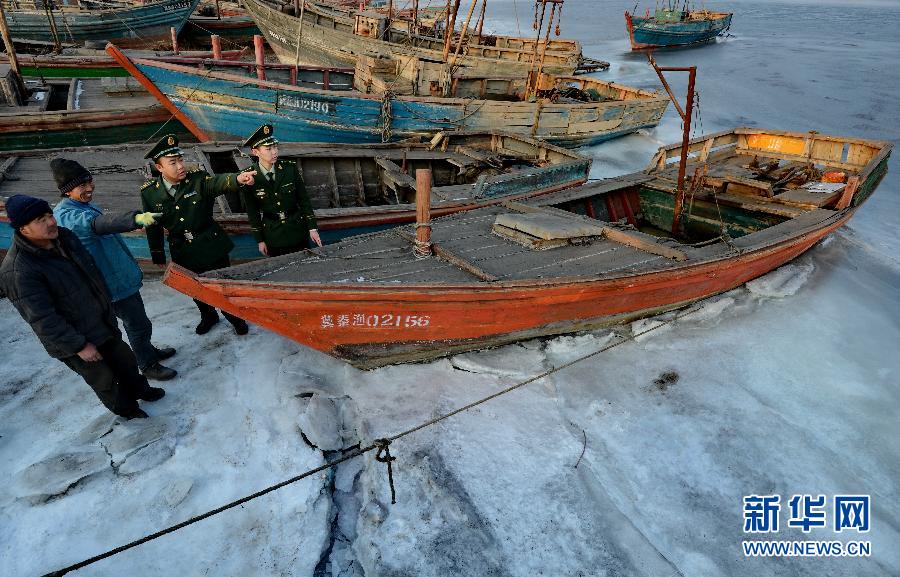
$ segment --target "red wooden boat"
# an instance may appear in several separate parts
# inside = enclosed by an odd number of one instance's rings
[[[534,198],[450,216],[432,222],[435,257],[415,258],[409,228],[352,238],[321,249],[260,261],[200,275],[172,265],[164,281],[178,290],[362,368],[418,360],[530,338],[589,329],[654,315],[736,287],[793,259],[849,220],[886,172],[891,143],[744,128],[692,140],[687,171],[693,175],[677,235],[664,232],[672,229],[679,144],[661,149],[647,171],[564,190]]]

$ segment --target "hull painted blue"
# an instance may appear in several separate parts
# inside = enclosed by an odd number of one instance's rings
[[[632,17],[633,25],[633,44],[644,46],[679,46],[707,42],[712,40],[730,26],[732,16],[728,15],[727,17],[715,20],[683,22],[658,23],[651,19]]]
[[[377,143],[382,141],[382,101],[377,98],[366,98],[356,93],[309,91],[281,92],[276,89],[258,87],[218,78],[212,78],[135,63],[139,70],[153,82],[170,100],[202,129],[212,136],[224,139],[242,139],[265,122],[277,123],[281,140],[300,142]],[[460,127],[454,121],[467,113],[461,107],[391,100],[391,128],[392,141]]]

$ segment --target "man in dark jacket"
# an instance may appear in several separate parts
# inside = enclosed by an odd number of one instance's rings
[[[67,229],[58,227],[47,201],[24,195],[14,195],[6,202],[6,212],[15,231],[12,244],[0,267],[0,290],[30,325],[49,354],[60,360],[84,378],[107,408],[114,413],[127,419],[148,417],[138,406],[138,400],[154,401],[164,397],[164,389],[151,387],[139,371],[133,352],[122,339],[105,282],[93,259],[73,233]]]
[[[122,321],[129,344],[137,359],[140,370],[149,379],[168,380],[176,376],[176,371],[159,362],[172,356],[177,352],[172,347],[158,348],[151,343],[152,324],[148,317],[140,292],[144,275],[119,233],[131,231],[154,223],[159,214],[134,210],[118,213],[105,213],[93,203],[94,187],[92,174],[75,160],[56,158],[49,164],[58,187],[64,198],[54,209],[53,214],[59,225],[72,231],[91,255],[105,280],[112,302],[114,314]]]
[[[145,227],[152,261],[159,266],[166,263],[163,229],[168,232],[168,245],[172,261],[196,273],[201,273],[230,266],[229,254],[234,245],[226,233],[214,220],[213,213],[216,196],[230,192],[237,192],[239,184],[253,185],[253,173],[210,175],[202,170],[187,171],[177,136],[170,134],[162,138],[144,157],[153,161],[160,175],[147,181],[140,190],[144,211],[161,214],[155,225]],[[215,308],[201,301],[193,299],[201,314],[201,320],[194,331],[198,334],[205,334],[220,320]],[[222,312],[239,336],[248,333],[248,327],[244,319]]]

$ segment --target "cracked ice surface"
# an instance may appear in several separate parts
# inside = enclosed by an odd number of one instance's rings
[[[673,321],[662,328],[391,445],[398,503],[391,506],[386,469],[369,454],[329,475],[316,476],[91,567],[90,575],[313,575],[318,566],[335,575],[506,575],[691,576],[727,575],[876,576],[900,574],[899,479],[900,271],[900,173],[895,160],[877,192],[843,229],[801,258],[767,277],[691,308],[615,329],[524,343],[420,365],[390,367],[365,373],[254,327],[239,340],[223,322],[201,339],[192,334],[197,312],[189,300],[151,280],[143,290],[158,341],[180,349],[170,364],[181,372],[162,401],[143,405],[153,418],[147,423],[121,423],[105,414],[85,385],[62,364],[49,359],[9,303],[0,300],[0,459],[7,482],[0,486],[0,575],[39,575],[173,524],[324,463],[324,456],[302,441],[304,426],[338,447],[334,429],[320,412],[303,415],[319,394],[346,447],[393,434],[664,321]],[[661,66],[699,66],[700,111],[705,133],[744,124],[900,141],[896,88],[900,7],[883,1],[817,3],[736,0],[707,6],[735,10],[734,37],[703,48],[656,53]],[[782,532],[776,538],[871,539],[873,555],[865,559],[744,559],[740,550],[744,494],[872,494],[872,530],[863,536]],[[620,15],[630,4],[566,2],[562,29],[583,42],[586,53],[613,62],[605,78],[645,88],[659,87],[643,56],[629,54]],[[679,141],[680,123],[670,109],[659,128],[590,149],[596,178],[641,169],[659,145]],[[490,2],[502,32],[516,32],[514,5],[508,0]],[[673,77],[673,91],[683,95],[684,78]],[[529,14],[519,12],[526,34]]]

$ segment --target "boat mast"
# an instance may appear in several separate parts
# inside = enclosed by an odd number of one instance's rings
[[[455,28],[456,18],[461,2],[461,0],[453,0],[453,6],[451,11],[450,8],[450,0],[448,0],[448,5],[447,26],[445,32],[445,42],[443,58],[444,62],[446,62],[449,55],[450,48],[452,44],[452,34]]]
[[[16,89],[18,90],[18,101],[10,104],[21,104],[21,100],[28,94],[23,81],[19,67],[18,60],[8,27],[5,14],[2,0],[0,0],[0,29],[10,65],[15,82]]]
[[[564,0],[536,0],[535,7],[535,20],[533,26],[537,32],[528,75],[526,82],[525,98],[527,99],[532,93],[536,95],[538,89],[539,79],[542,72],[549,40],[550,32],[553,27],[554,19],[557,19],[556,31],[559,36],[559,20],[561,20],[562,6]],[[541,44],[541,36],[543,28],[547,3],[552,4],[550,16],[547,26],[540,57],[540,65],[535,70],[535,65],[537,61],[538,46]],[[540,15],[538,18],[538,4],[540,4]],[[560,8],[557,14],[557,4]]]
[[[688,67],[659,67],[653,58],[652,51],[648,51],[647,56],[649,62],[656,72],[683,121],[683,135],[673,215],[672,230],[673,235],[680,232],[680,222],[684,199],[684,184],[692,118],[696,72],[696,66]],[[662,72],[689,72],[689,77],[685,110],[681,109]]]

